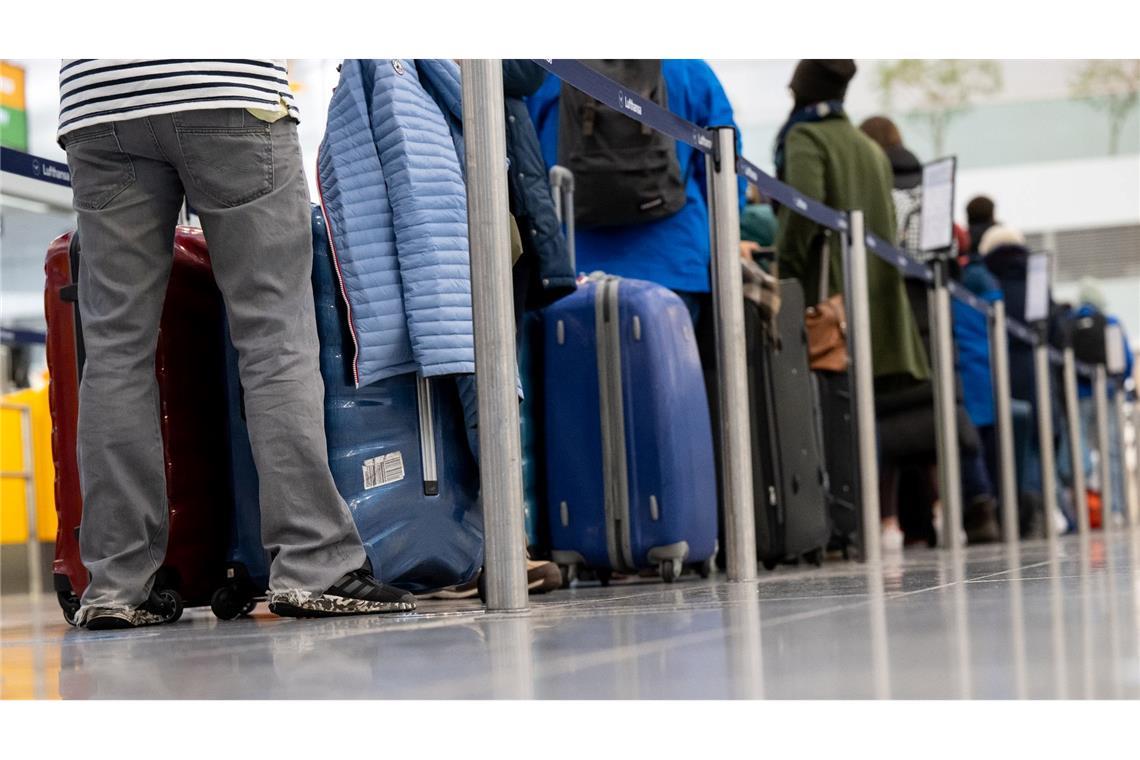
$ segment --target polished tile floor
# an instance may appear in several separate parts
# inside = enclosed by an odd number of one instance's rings
[[[0,692],[8,698],[889,698],[1140,698],[1140,530],[1087,539],[1063,538],[1052,552],[1045,542],[1025,543],[1014,556],[1001,547],[977,547],[956,557],[947,551],[917,550],[877,568],[834,560],[820,569],[786,567],[745,585],[685,578],[673,585],[642,581],[603,587],[585,585],[534,599],[529,614],[486,614],[473,602],[424,602],[415,615],[318,621],[282,621],[260,607],[251,618],[221,624],[206,610],[190,610],[179,625],[123,632],[89,633],[68,628],[51,598],[4,597],[0,607]]]

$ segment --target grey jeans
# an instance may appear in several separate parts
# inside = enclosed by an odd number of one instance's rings
[[[236,346],[253,454],[259,476],[263,542],[272,556],[270,590],[324,591],[342,575],[365,565],[365,553],[347,507],[337,492],[328,466],[311,274],[312,254],[310,211],[295,122],[288,117],[271,124],[236,108],[189,111],[91,126],[65,135],[81,244],[78,293],[87,357],[80,390],[78,453],[84,507],[80,533],[81,558],[92,576],[82,600],[84,606],[135,606],[145,600],[166,552],[168,516],[154,361],[160,317],[171,267],[174,231],[184,196],[199,215]]]

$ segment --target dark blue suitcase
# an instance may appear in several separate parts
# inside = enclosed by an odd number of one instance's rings
[[[716,486],[710,418],[703,377],[690,315],[680,298],[666,288],[647,282],[613,277],[595,277],[545,311],[545,392],[548,498],[552,555],[571,579],[579,565],[590,567],[605,584],[613,571],[630,574],[655,566],[667,583],[677,579],[685,565],[696,566],[703,576],[710,572],[717,547]]]
[[[212,612],[221,619],[229,620],[252,611],[257,598],[264,595],[268,586],[269,557],[263,546],[260,533],[259,483],[249,439],[238,367],[238,354],[230,339],[227,323],[225,352],[227,420],[229,446],[230,482],[234,505],[231,515],[229,545],[226,567],[226,583],[215,592],[211,600]]]
[[[330,466],[338,490],[349,506],[377,579],[418,594],[471,581],[483,563],[483,532],[476,464],[468,446],[455,378],[445,377],[426,380],[412,373],[356,388],[351,371],[352,340],[321,210],[314,206],[312,219],[314,239],[313,282],[320,353],[320,368],[325,388],[325,426]],[[233,547],[231,556],[255,557],[261,546],[258,531],[251,529],[257,516],[256,473],[235,479],[235,490],[240,489],[237,539],[242,545]],[[243,425],[234,425],[236,451],[249,448]]]
[[[543,335],[541,313],[528,311],[523,317],[518,344],[519,372],[524,397],[520,405],[520,432],[523,478],[524,518],[528,550],[532,558],[545,557],[548,551],[547,528],[547,511],[545,507],[545,465],[542,411],[542,347]]]

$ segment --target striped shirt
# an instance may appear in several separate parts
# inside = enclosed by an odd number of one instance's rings
[[[102,123],[182,111],[224,108],[248,108],[274,111],[284,104],[291,116],[298,119],[299,113],[290,90],[285,59],[71,59],[62,61],[60,73],[60,115],[57,139],[75,129]]]

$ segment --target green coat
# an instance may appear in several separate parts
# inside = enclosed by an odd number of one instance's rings
[[[896,220],[891,194],[893,179],[890,163],[881,149],[844,117],[795,125],[787,135],[785,149],[786,162],[785,181],[800,192],[838,210],[863,210],[867,230],[890,242],[896,238]],[[868,275],[873,366],[877,388],[887,388],[929,378],[929,365],[900,272],[868,252]],[[820,260],[810,244],[821,227],[783,206],[779,211],[779,234],[777,238],[781,276],[801,280],[807,303],[816,303],[819,290]],[[843,274],[839,234],[830,234],[829,291],[835,294],[843,289]]]

